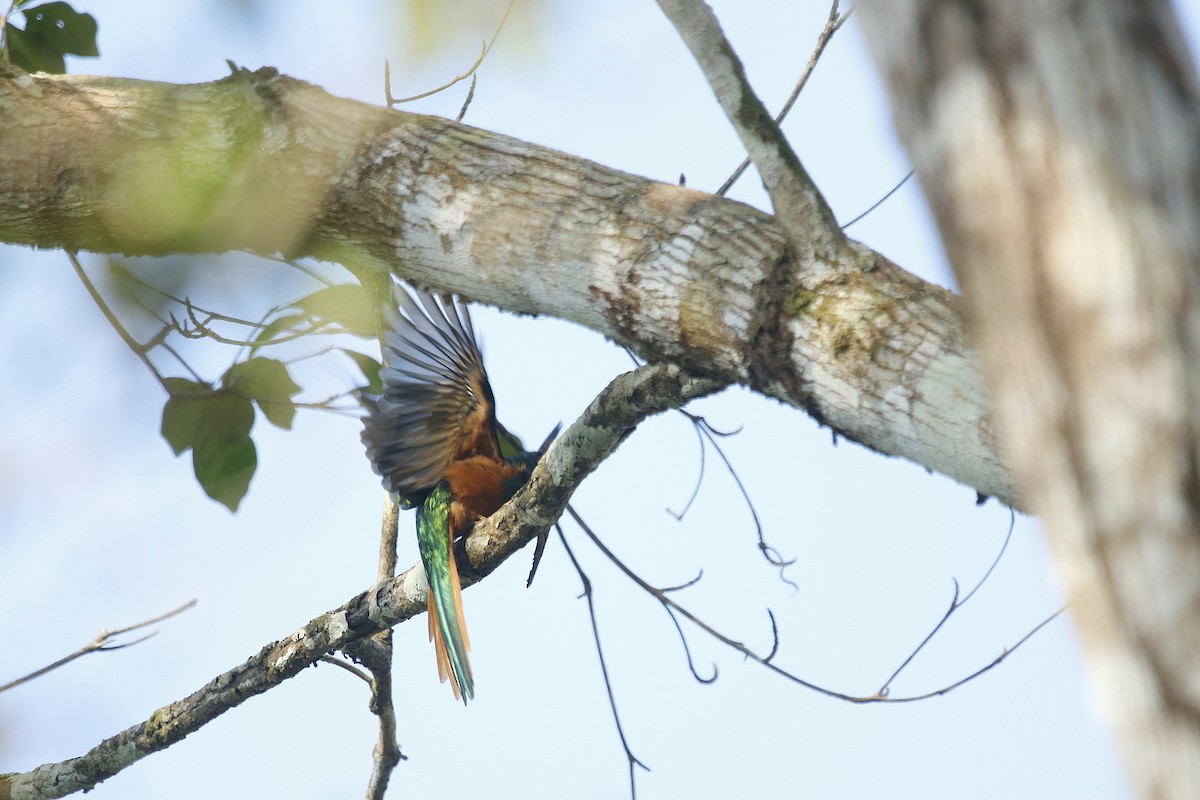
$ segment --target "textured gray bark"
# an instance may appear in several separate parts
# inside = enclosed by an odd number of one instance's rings
[[[319,88],[262,70],[207,84],[184,86],[84,76],[0,76],[0,241],[126,253],[208,252],[235,249],[330,258],[355,268],[386,271],[518,312],[551,314],[595,329],[650,359],[678,362],[693,372],[740,383],[805,410],[840,434],[886,454],[907,458],[1013,505],[1022,505],[993,445],[981,378],[965,340],[956,298],[832,229],[821,247],[790,247],[776,218],[751,207],[679,186],[650,181],[560,153],[441,119],[398,112],[332,97]]]
[[[862,21],[892,97],[897,125],[925,189],[958,276],[992,391],[999,437],[1033,510],[1044,516],[1089,661],[1137,796],[1145,798],[1200,798],[1200,224],[1200,94],[1194,69],[1167,0],[975,0],[872,0],[861,5]]]

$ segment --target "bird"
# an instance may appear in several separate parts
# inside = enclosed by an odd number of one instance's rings
[[[455,698],[466,702],[474,698],[474,682],[468,655],[470,646],[462,606],[461,584],[454,554],[454,541],[468,533],[476,520],[491,515],[528,481],[531,471],[557,432],[557,427],[538,452],[528,452],[497,422],[495,402],[467,306],[460,297],[439,296],[394,285],[394,303],[386,307],[380,375],[383,393],[359,395],[366,409],[361,437],[374,472],[401,508],[415,508],[418,548],[427,579],[429,639],[434,643],[440,681],[449,679]]]

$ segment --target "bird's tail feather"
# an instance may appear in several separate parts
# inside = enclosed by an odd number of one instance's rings
[[[444,681],[449,677],[455,697],[465,702],[473,698],[473,679],[468,656],[469,642],[462,605],[461,586],[448,524],[448,491],[443,483],[428,497],[418,516],[418,538],[428,584],[429,636],[435,646],[440,680]]]
[[[440,680],[444,682],[449,678],[456,699],[473,700],[473,679],[468,656],[470,644],[462,607],[461,586],[456,566],[452,545],[449,552],[451,594],[453,599],[452,613],[447,614],[439,613],[438,608],[443,605],[450,609],[449,603],[438,603],[440,591],[434,589],[431,581],[429,595],[429,640],[434,642]]]

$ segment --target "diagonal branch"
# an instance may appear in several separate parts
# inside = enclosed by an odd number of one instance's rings
[[[853,13],[853,8],[839,15],[839,0],[833,0],[826,24],[819,35],[815,48],[804,70],[788,98],[783,105],[779,113],[774,117],[776,124],[781,124],[791,110],[794,104],[805,87],[823,53],[835,33],[840,29]],[[742,162],[714,194],[724,196],[750,165],[751,160],[748,156]]]
[[[846,249],[847,243],[830,208],[787,141],[775,120],[751,88],[742,64],[722,30],[715,15],[704,0],[659,0],[659,5],[692,53],[761,176],[775,209],[776,217],[797,253],[832,258]]]
[[[368,638],[425,611],[427,586],[423,569],[419,565],[356,596],[342,606],[318,616],[286,638],[268,644],[242,664],[222,674],[192,694],[157,710],[150,718],[103,741],[82,756],[41,766],[28,772],[0,775],[0,800],[61,797],[89,789],[146,756],[173,745],[227,711],[299,674],[327,653]],[[555,442],[534,472],[529,484],[494,516],[477,524],[465,546],[471,560],[460,558],[464,586],[477,582],[555,522],[576,487],[643,419],[724,388],[720,381],[692,376],[673,364],[648,365],[617,377],[592,402],[577,421]]]
[[[114,638],[135,630],[141,629],[173,617],[195,606],[197,601],[194,599],[173,610],[144,621],[113,630],[102,630],[91,642],[72,653],[30,673],[0,686],[0,693],[28,682],[92,652],[104,652],[121,649],[137,644],[155,635],[158,631],[153,631],[128,642],[113,643]]]
[[[459,560],[464,586],[473,583],[496,568],[501,563],[488,557],[494,549],[519,548],[549,528],[559,519],[578,484],[613,452],[630,432],[646,417],[679,407],[692,400],[722,390],[725,384],[717,380],[692,376],[677,365],[654,363],[617,376],[591,403],[580,418],[557,439],[533,472],[528,483],[509,503],[490,518],[479,523],[465,544],[468,560]]]

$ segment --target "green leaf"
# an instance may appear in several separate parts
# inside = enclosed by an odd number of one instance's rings
[[[287,366],[274,358],[256,357],[235,364],[226,372],[221,381],[224,388],[255,401],[269,422],[283,429],[290,429],[296,410],[291,398],[301,390],[288,373]]]
[[[307,317],[316,322],[338,325],[349,333],[366,338],[376,338],[374,306],[367,292],[359,284],[341,284],[320,290],[295,302],[292,306],[303,311]]]
[[[284,333],[296,330],[300,324],[306,322],[303,314],[290,314],[280,316],[263,326],[255,336],[253,345],[251,349],[251,355],[262,347],[273,343],[274,339]]]
[[[22,12],[27,19],[26,34],[39,36],[63,53],[91,57],[99,56],[96,40],[98,27],[94,17],[90,14],[76,12],[67,2],[51,2]]]
[[[22,10],[26,22],[24,30],[10,24],[7,33],[11,60],[24,70],[65,73],[64,54],[95,57],[99,55],[96,40],[98,27],[94,17],[89,14],[76,12],[67,2],[51,2],[36,7]]]
[[[170,396],[164,406],[161,427],[161,433],[177,456],[191,448],[204,414],[207,403],[213,394],[213,389],[208,385],[181,378],[165,378],[164,384]]]
[[[11,23],[8,24],[6,37],[11,63],[29,72],[41,72],[59,74],[66,72],[63,54],[47,48],[39,41]]]
[[[167,378],[163,382],[170,395],[163,412],[162,433],[177,456],[191,448],[195,476],[208,496],[235,511],[246,492],[257,465],[255,446],[249,435],[254,421],[253,401],[224,389],[215,391],[210,385],[181,378]]]
[[[212,394],[206,401],[192,446],[194,471],[197,479],[208,496],[235,511],[245,495],[257,465],[255,446],[249,435],[253,424],[254,412],[250,399],[223,391]]]
[[[255,444],[248,436],[238,441],[224,442],[214,438],[198,442],[193,452],[193,462],[195,475],[208,496],[226,506],[232,512],[236,512],[247,491],[257,465]]]
[[[338,348],[354,361],[368,382],[366,386],[360,388],[368,394],[379,395],[383,394],[383,388],[379,373],[381,366],[376,359],[356,351],[344,348]]]

